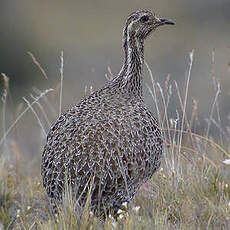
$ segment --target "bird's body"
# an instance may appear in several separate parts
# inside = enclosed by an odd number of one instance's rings
[[[121,207],[123,202],[129,202],[133,197],[138,188],[145,182],[152,177],[153,173],[159,168],[162,156],[162,148],[163,143],[161,133],[157,121],[144,103],[142,92],[142,71],[144,60],[144,51],[143,40],[151,31],[144,30],[145,35],[141,34],[138,38],[137,26],[134,21],[143,19],[144,26],[147,18],[148,19],[156,20],[150,11],[137,11],[128,18],[124,31],[123,38],[123,44],[125,52],[125,58],[123,66],[118,76],[103,87],[90,95],[84,99],[78,104],[59,117],[52,127],[48,135],[46,145],[42,157],[42,170],[43,184],[52,203],[62,203],[66,180],[71,185],[73,197],[80,206],[84,206],[89,190],[91,197],[91,208],[97,213],[102,213],[103,211],[116,210]],[[168,22],[164,24],[173,24]]]

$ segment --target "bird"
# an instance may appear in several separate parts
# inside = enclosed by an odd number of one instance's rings
[[[114,213],[121,208],[124,203],[128,203],[133,200],[135,194],[141,186],[150,179],[160,166],[163,152],[163,139],[161,130],[158,122],[144,102],[143,91],[144,41],[156,28],[166,25],[175,25],[173,21],[158,17],[149,10],[137,10],[129,15],[124,27],[122,40],[124,53],[123,65],[119,73],[102,87],[84,98],[78,103],[62,114],[54,123],[48,133],[42,157],[41,170],[43,185],[46,191],[53,209],[63,203],[66,185],[71,188],[73,201],[78,207],[83,207],[90,196],[90,209],[97,215],[103,215],[103,213]]]

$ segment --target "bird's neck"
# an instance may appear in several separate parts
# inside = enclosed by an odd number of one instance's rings
[[[139,41],[138,39],[128,39],[128,38],[123,42],[124,54],[124,62],[121,70],[119,74],[119,75],[122,79],[124,83],[123,86],[124,90],[128,92],[129,94],[133,94],[137,96],[142,97],[143,94],[142,89],[142,73],[144,61],[144,48],[143,41]]]

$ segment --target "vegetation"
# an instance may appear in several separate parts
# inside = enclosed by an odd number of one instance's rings
[[[198,109],[197,102],[193,99],[193,108],[190,117],[187,112],[187,102],[192,100],[188,96],[189,86],[193,61],[193,50],[190,54],[190,61],[183,91],[179,89],[177,83],[172,81],[169,75],[163,87],[155,81],[147,64],[147,70],[152,80],[152,85],[148,87],[151,96],[165,137],[165,154],[161,169],[153,177],[149,182],[142,186],[134,200],[126,210],[120,210],[119,215],[116,222],[112,216],[108,216],[105,222],[101,221],[90,212],[88,205],[79,213],[74,212],[73,202],[66,196],[65,204],[54,218],[50,212],[47,197],[41,183],[41,177],[39,171],[34,169],[33,165],[40,165],[40,156],[36,157],[34,161],[29,161],[19,150],[17,142],[8,138],[8,134],[15,131],[18,122],[29,110],[36,117],[42,133],[46,132],[45,125],[50,124],[47,106],[51,106],[49,102],[49,93],[54,90],[49,89],[42,92],[36,91],[38,96],[32,96],[33,101],[29,102],[26,98],[23,98],[27,106],[16,118],[9,127],[6,127],[6,113],[8,89],[9,85],[7,76],[3,73],[4,88],[1,111],[3,134],[0,141],[0,229],[41,229],[45,230],[52,229],[103,229],[107,230],[112,229],[158,229],[230,229],[230,167],[222,162],[230,157],[230,138],[229,127],[222,128],[219,113],[219,100],[220,86],[217,79],[213,76],[216,93],[211,105],[206,130],[198,132],[199,128]],[[173,92],[175,92],[181,109],[175,112],[176,118],[170,118],[168,110]],[[62,52],[60,73],[61,77],[60,84],[61,91],[59,95],[55,94],[59,102],[59,114],[61,110],[63,75],[63,54]],[[42,74],[47,77],[44,71],[32,54],[30,54],[34,62],[39,68]],[[216,132],[211,135],[211,126],[216,126]],[[24,164],[31,165],[29,173],[25,168]],[[8,150],[11,145],[11,151]]]

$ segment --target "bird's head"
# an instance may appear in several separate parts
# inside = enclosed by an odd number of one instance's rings
[[[159,18],[154,14],[150,11],[146,10],[138,10],[129,15],[129,16],[126,22],[123,35],[125,40],[128,39],[126,40],[134,39],[143,40],[148,37],[151,33],[153,31],[158,27],[164,25],[172,25],[176,24],[172,21],[167,19],[161,18]]]

